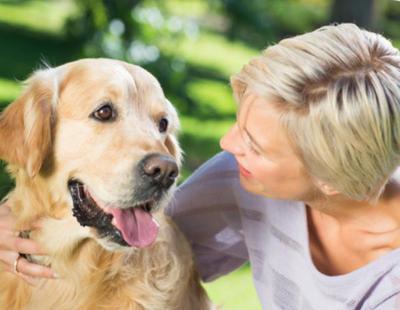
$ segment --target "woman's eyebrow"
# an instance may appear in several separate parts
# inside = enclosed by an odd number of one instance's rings
[[[254,144],[260,151],[265,152],[263,148],[261,146],[253,137],[249,132],[247,129],[247,128],[244,127],[243,130],[244,130],[246,134],[249,138],[252,144]]]

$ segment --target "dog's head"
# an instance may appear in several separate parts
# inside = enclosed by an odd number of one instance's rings
[[[152,243],[157,236],[158,226],[152,215],[167,201],[178,174],[181,154],[175,135],[179,125],[176,111],[165,97],[159,84],[153,76],[140,67],[118,61],[106,59],[85,59],[54,68],[38,71],[28,80],[26,89],[22,95],[3,112],[0,118],[0,157],[25,173],[26,177],[34,183],[36,179],[48,187],[53,207],[46,211],[50,217],[61,213],[63,217],[73,216],[83,226],[90,227],[90,234],[107,246],[119,245],[123,246],[144,247]],[[56,210],[62,205],[66,210]]]

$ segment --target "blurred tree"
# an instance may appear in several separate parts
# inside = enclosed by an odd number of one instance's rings
[[[173,50],[179,50],[180,40],[190,37],[195,37],[200,23],[207,31],[218,32],[233,40],[240,40],[251,46],[261,49],[281,38],[310,31],[328,22],[331,8],[335,21],[353,20],[355,15],[365,19],[365,23],[372,23],[377,10],[375,5],[377,0],[257,0],[248,1],[236,0],[208,0],[209,9],[207,15],[198,19],[175,15],[168,10],[169,3],[161,0],[75,0],[81,12],[67,23],[67,33],[83,48],[80,57],[108,57],[123,60],[141,65],[157,76],[167,93],[179,99],[174,101],[181,112],[192,114],[199,109],[199,105],[188,96],[186,87],[190,81],[198,77],[228,82],[226,78],[217,72],[201,70],[195,65],[188,63]],[[175,0],[174,5],[179,8],[181,1]],[[220,21],[213,25],[212,20]],[[224,25],[217,28],[215,24]]]
[[[228,20],[228,25],[226,32],[229,38],[242,40],[248,44],[257,48],[263,48],[270,43],[279,40],[280,38],[309,31],[322,24],[327,19],[326,12],[327,0],[314,0],[310,1],[288,0],[255,0],[251,1],[231,0],[209,0],[210,6],[218,9]]]
[[[226,32],[230,39],[241,39],[253,45],[265,45],[267,40],[268,41],[276,40],[278,27],[271,8],[273,4],[276,0],[265,1],[261,0],[256,0],[248,2],[233,0],[220,0],[220,4],[223,12],[228,18],[230,22]]]
[[[192,21],[174,15],[167,11],[165,2],[159,0],[75,0],[79,9],[80,14],[71,18],[65,26],[69,37],[79,43],[82,47],[81,57],[107,57],[123,60],[140,65],[152,72],[158,79],[167,93],[172,93],[181,100],[175,103],[181,111],[188,111],[196,108],[196,104],[186,94],[184,84],[190,80],[189,69],[183,60],[172,54],[163,53],[162,45],[178,47],[181,39],[186,36],[190,36],[197,31],[197,25]]]
[[[385,35],[395,40],[400,40],[400,26],[399,28],[400,20],[400,1],[382,0],[383,5],[382,10],[384,17],[379,24],[379,30],[385,33]]]
[[[76,16],[71,17],[66,24],[66,30],[69,37],[76,40],[81,41],[84,46],[84,53],[87,56],[97,56],[102,54],[104,46],[103,41],[107,40],[107,35],[110,31],[122,40],[129,41],[135,36],[139,27],[135,22],[131,15],[132,10],[140,4],[143,0],[74,0],[80,13]]]
[[[332,6],[331,21],[340,23],[343,22],[352,22],[363,28],[371,30],[375,30],[377,22],[378,15],[380,11],[378,8],[378,0],[334,0]]]

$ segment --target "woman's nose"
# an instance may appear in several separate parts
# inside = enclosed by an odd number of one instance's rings
[[[220,143],[220,147],[224,150],[235,155],[243,155],[244,153],[243,145],[242,140],[240,137],[239,129],[237,124],[236,122],[222,138],[221,137]]]

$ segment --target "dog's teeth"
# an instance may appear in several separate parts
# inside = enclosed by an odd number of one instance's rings
[[[153,222],[158,226],[156,227],[160,227],[160,225],[156,219],[152,218]]]

